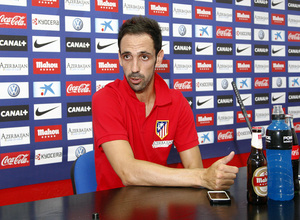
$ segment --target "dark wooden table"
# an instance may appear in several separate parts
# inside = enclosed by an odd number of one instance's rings
[[[171,219],[202,219],[206,220],[215,219],[236,219],[240,220],[247,219],[270,219],[274,220],[281,219],[300,219],[300,211],[299,194],[295,196],[294,200],[287,202],[276,202],[268,201],[268,205],[258,206],[254,206],[247,203],[246,194],[246,167],[241,168],[235,183],[229,191],[232,200],[231,205],[225,205],[211,206],[206,195],[207,189],[183,188],[155,187],[127,187],[99,192],[76,195],[32,202],[12,205],[0,207],[0,220],[40,219],[44,220],[85,219],[92,219],[92,213],[99,213],[100,219],[120,219],[124,220],[131,219],[149,219],[153,220],[158,219],[162,220]]]

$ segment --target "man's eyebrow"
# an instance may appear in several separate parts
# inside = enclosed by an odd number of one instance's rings
[[[151,55],[151,53],[146,51],[141,51],[137,53],[140,54],[144,54]],[[121,55],[130,54],[132,53],[128,51],[124,51],[126,52],[121,53]]]

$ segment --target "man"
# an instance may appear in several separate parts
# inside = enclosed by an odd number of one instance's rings
[[[161,77],[155,73],[155,67],[160,65],[163,59],[164,53],[162,49],[162,37],[160,28],[157,22],[151,19],[139,16],[128,20],[121,27],[118,35],[119,57],[120,64],[123,68],[124,74],[124,80],[116,80],[94,94],[92,102],[96,172],[98,185],[98,190],[102,190],[130,185],[163,186],[204,187],[215,190],[228,189],[234,182],[238,168],[226,165],[234,157],[234,152],[214,163],[211,167],[204,169],[198,144],[199,144],[192,111],[187,101],[179,91],[170,89]],[[166,166],[167,158],[173,143],[179,153],[184,169],[171,168]]]

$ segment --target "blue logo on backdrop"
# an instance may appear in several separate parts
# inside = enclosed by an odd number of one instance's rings
[[[80,31],[83,27],[83,21],[79,18],[75,18],[73,21],[73,28],[78,31]]]
[[[13,84],[9,85],[9,86],[7,90],[8,94],[12,97],[17,97],[20,93],[20,87],[16,84]]]

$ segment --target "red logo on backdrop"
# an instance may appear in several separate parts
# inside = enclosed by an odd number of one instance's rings
[[[117,12],[118,12],[118,0],[95,0],[95,10],[98,11]]]
[[[300,32],[298,31],[288,31],[288,41],[296,42],[300,42]]]
[[[214,125],[214,114],[212,113],[208,113],[206,114],[197,114],[196,119],[197,117],[197,123],[196,121],[197,126],[209,126]]]
[[[252,72],[252,62],[250,61],[236,61],[236,72]]]
[[[238,111],[237,114],[237,123],[239,123],[246,122],[245,117],[243,115],[242,111]],[[250,122],[252,122],[252,110],[247,110],[249,111],[245,111],[247,112],[247,116],[248,116]]]
[[[69,82],[66,82],[66,96],[80,96],[91,95],[91,81],[73,81]]]
[[[213,72],[213,60],[196,60],[196,72],[201,73]]]
[[[286,70],[286,68],[285,61],[272,61],[272,72],[285,72]]]
[[[22,152],[4,153],[0,155],[1,166],[0,169],[5,169],[12,168],[29,166],[30,164],[30,151],[22,151]]]
[[[37,6],[48,7],[59,8],[59,0],[32,0],[32,6]]]
[[[4,12],[0,12],[0,28],[10,28],[23,29],[27,29],[27,15],[24,13],[20,13]]]
[[[255,82],[254,83],[255,89],[264,89],[269,88],[269,78],[267,77],[258,77],[254,79]]]
[[[234,133],[233,129],[229,129],[227,130],[223,130],[217,131],[217,136],[218,134],[217,141],[218,142],[222,142],[233,141],[234,139]]]
[[[44,59],[33,59],[33,73],[36,74],[60,74],[61,72],[61,64],[60,59],[54,59],[46,58]]]
[[[300,133],[300,122],[294,122],[294,128],[296,132],[296,133]]]
[[[96,59],[96,73],[119,73],[119,60],[117,59]]]
[[[174,88],[175,89],[181,91],[192,91],[192,79],[175,79],[173,80]]]
[[[35,142],[42,142],[49,141],[62,140],[62,126],[60,125],[52,125],[50,126],[43,126],[35,127]]]
[[[160,66],[156,67],[155,66],[155,71],[158,73],[170,73],[170,61],[168,60],[163,60]]]
[[[149,15],[167,16],[169,16],[169,4],[167,3],[151,2],[149,2]]]
[[[195,9],[195,18],[198,19],[205,19],[212,20],[213,18],[213,12],[212,8],[208,7],[204,7],[196,6]]]
[[[240,22],[251,23],[251,13],[250,11],[246,11],[236,10],[236,22]]]
[[[216,37],[219,38],[231,39],[233,38],[233,34],[232,27],[223,27],[217,26],[216,29]]]
[[[281,14],[272,14],[271,17],[271,24],[274,25],[285,25],[285,15]]]

